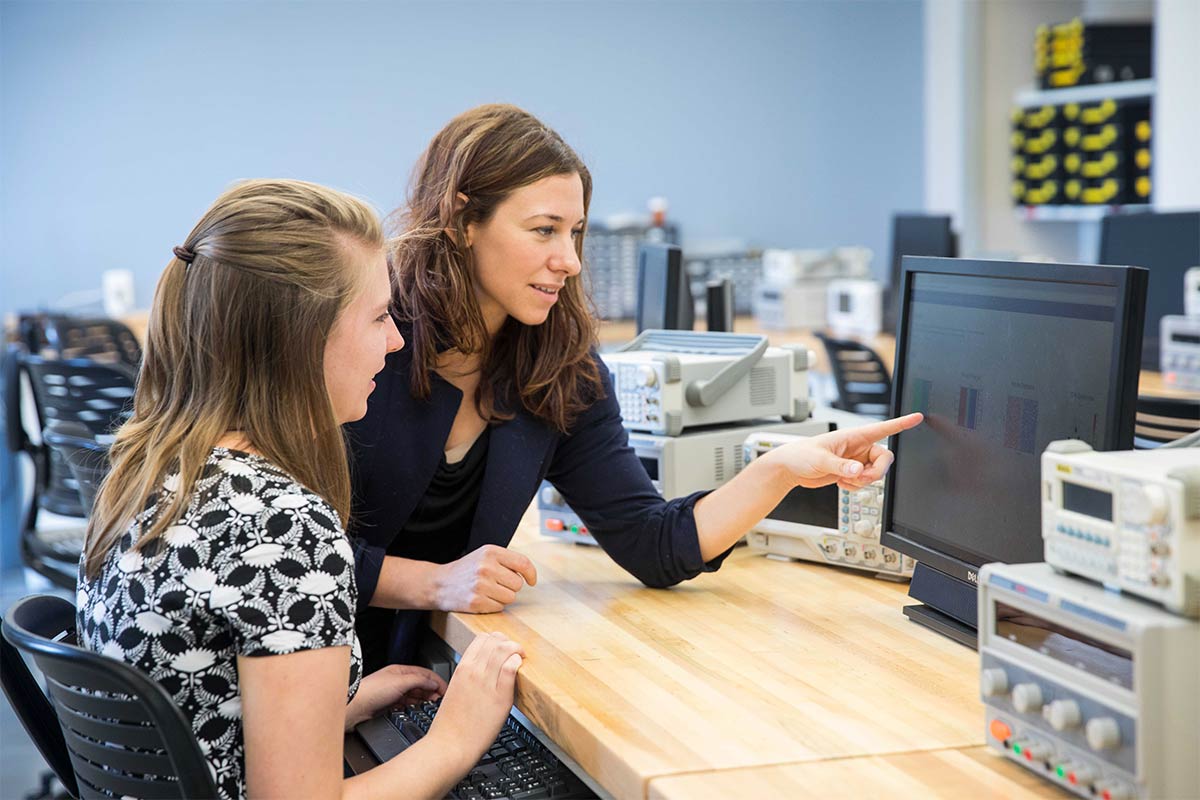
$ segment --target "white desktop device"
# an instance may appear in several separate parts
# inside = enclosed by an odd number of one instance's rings
[[[1165,315],[1160,320],[1160,367],[1164,381],[1167,385],[1182,389],[1200,390],[1200,316]]]
[[[781,422],[776,420],[755,420],[744,424],[684,433],[675,437],[633,432],[628,435],[629,444],[645,468],[656,490],[667,499],[685,496],[697,491],[716,489],[743,469],[742,446],[748,431],[765,431],[805,436],[825,433],[833,427],[828,421]],[[581,543],[596,544],[586,526],[549,482],[544,481],[537,496],[541,531],[545,534]]]
[[[1095,453],[1088,444],[1074,439],[1052,442],[1042,456],[1042,530],[1046,561],[1054,567],[1158,603],[1174,613],[1200,618],[1200,449],[1187,448]]]
[[[872,251],[866,247],[849,246],[826,250],[794,250],[768,249],[763,252],[762,281],[755,286],[752,297],[752,309],[758,325],[764,329],[775,330],[824,328],[827,323],[827,300],[830,282],[839,279],[869,278]]]
[[[748,547],[771,556],[829,564],[867,571],[887,577],[911,578],[915,560],[880,544],[884,483],[880,481],[852,493],[833,485],[819,489],[796,488],[762,520],[755,525],[747,537]],[[744,439],[743,461],[748,464],[776,447],[805,437],[776,431],[757,430]]]
[[[861,279],[837,279],[829,283],[827,292],[826,315],[827,325],[836,337],[876,337],[882,329],[882,308],[883,304],[882,287],[877,281]]]
[[[765,283],[780,286],[815,278],[829,279],[843,277],[868,277],[873,253],[869,248],[858,246],[845,246],[830,250],[810,249],[789,250],[785,249],[767,249],[762,252],[762,276]]]
[[[1186,271],[1184,280],[1185,288],[1184,303],[1185,315],[1191,317],[1200,317],[1200,266],[1195,266]]]
[[[620,349],[600,354],[610,372],[626,429],[675,436],[688,428],[745,421],[770,416],[780,416],[787,421],[802,421],[810,415],[808,371],[812,356],[805,347],[769,347],[765,336],[733,333],[648,330]]]
[[[753,314],[759,327],[765,330],[786,330],[823,328],[826,324],[829,279],[811,278],[788,283],[773,283],[765,281],[756,285],[752,299]]]
[[[1176,616],[1138,599],[1106,591],[1102,587],[1055,573],[1047,563],[1007,565],[993,563],[980,569],[978,588],[978,623],[981,697],[985,705],[986,743],[1017,763],[1070,792],[1092,800],[1131,800],[1135,798],[1200,798],[1200,622]]]

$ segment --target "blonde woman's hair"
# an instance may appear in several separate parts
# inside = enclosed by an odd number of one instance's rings
[[[84,572],[95,578],[110,550],[136,520],[135,546],[141,548],[158,537],[182,515],[211,450],[226,433],[237,432],[249,446],[333,505],[345,525],[350,507],[350,478],[344,442],[326,387],[323,367],[325,345],[337,316],[364,285],[366,270],[353,267],[361,248],[383,248],[382,228],[376,214],[362,201],[326,187],[294,180],[253,180],[239,183],[219,197],[188,236],[162,274],[155,294],[131,418],[119,431],[110,452],[112,467],[97,495],[86,538]],[[144,519],[142,512],[152,500],[159,504],[153,519]],[[177,471],[178,483],[166,491],[163,480]]]

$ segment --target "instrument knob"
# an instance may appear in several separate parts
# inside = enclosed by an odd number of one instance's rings
[[[1137,525],[1152,525],[1160,523],[1166,518],[1169,502],[1166,494],[1162,487],[1155,485],[1136,484],[1124,493],[1121,510],[1123,521]]]
[[[869,502],[875,499],[875,491],[872,489],[864,489],[854,492],[854,500],[860,504]]]
[[[1073,700],[1057,700],[1050,703],[1044,710],[1044,716],[1056,730],[1061,731],[1077,727],[1081,721],[1081,714],[1078,704]]]
[[[854,523],[854,530],[855,534],[865,537],[874,532],[875,524],[872,520],[867,520],[863,519]]]
[[[1042,692],[1040,686],[1034,683],[1021,683],[1014,687],[1012,693],[1012,702],[1018,711],[1024,713],[1034,713],[1040,710],[1043,704]]]
[[[981,691],[984,696],[1004,695],[1008,690],[1008,679],[1006,671],[1001,668],[988,668],[981,671]]]
[[[542,489],[540,496],[541,500],[544,505],[555,506],[563,505],[563,499],[561,495],[555,488],[547,486]]]
[[[1086,738],[1090,747],[1095,750],[1102,750],[1113,749],[1120,745],[1121,740],[1119,727],[1116,720],[1110,717],[1092,718],[1087,722],[1085,730]]]
[[[649,387],[653,387],[657,382],[657,374],[653,367],[646,365],[642,365],[638,367],[637,374],[638,381],[642,386]]]

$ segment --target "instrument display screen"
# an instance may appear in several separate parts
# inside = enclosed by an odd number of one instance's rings
[[[1029,612],[995,600],[994,604],[995,634],[1004,639],[1129,690],[1133,690],[1134,663],[1133,654],[1129,651],[1098,640]]]
[[[1063,509],[1083,515],[1112,522],[1113,518],[1113,499],[1111,493],[1069,482],[1063,480]]]
[[[643,456],[639,456],[639,460],[642,464],[651,480],[656,481],[660,480],[659,471],[659,462],[657,458],[650,458]]]
[[[836,483],[825,487],[814,489],[799,487],[795,488],[767,515],[767,519],[838,530],[838,511],[839,491]]]

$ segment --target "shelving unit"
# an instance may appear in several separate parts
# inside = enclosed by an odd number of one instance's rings
[[[1015,105],[1025,107],[1095,102],[1107,99],[1124,99],[1153,96],[1155,89],[1155,79],[1139,80],[1106,83],[1046,90],[1027,89],[1018,92],[1015,97]]]
[[[1131,204],[1127,205],[1107,205],[1075,206],[1069,205],[1019,206],[1014,209],[1015,216],[1022,221],[1044,222],[1048,221],[1071,222],[1094,222],[1109,214],[1118,213],[1134,213],[1150,211],[1152,206],[1146,204]]]

